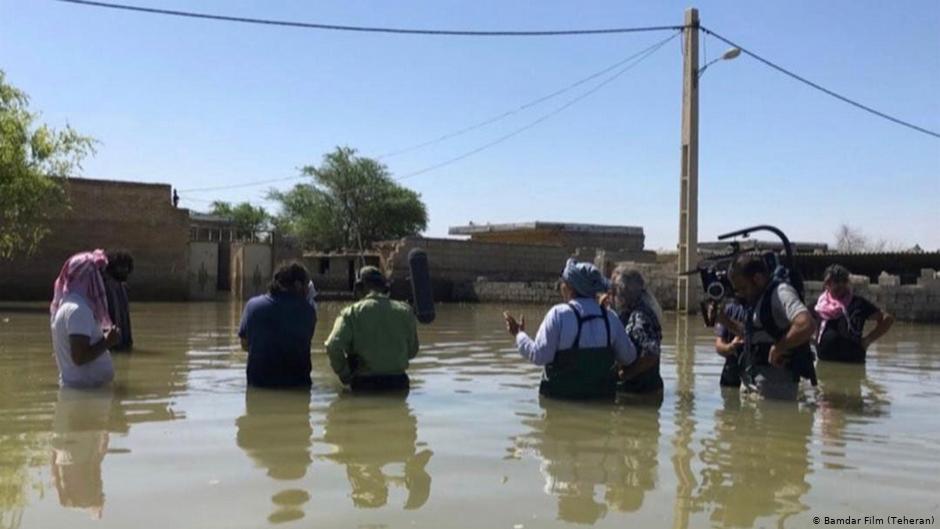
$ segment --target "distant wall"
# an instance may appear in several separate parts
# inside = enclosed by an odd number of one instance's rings
[[[940,275],[933,269],[924,269],[914,285],[902,285],[899,276],[888,274],[881,274],[876,282],[871,282],[866,276],[852,275],[853,291],[865,297],[900,320],[922,322],[940,322]],[[819,281],[806,281],[806,303],[814,303],[823,290],[823,283]]]
[[[72,178],[65,183],[71,206],[55,212],[50,224],[50,231],[34,255],[0,262],[0,300],[51,300],[53,283],[66,259],[75,253],[95,249],[127,249],[133,254],[135,261],[134,271],[129,281],[129,295],[132,300],[185,300],[189,290],[187,274],[187,245],[189,238],[189,223],[188,210],[173,208],[171,201],[171,187],[167,185],[83,179]]]
[[[257,295],[265,293],[273,276],[272,265],[272,251],[270,245],[257,243],[232,243],[231,248],[232,257],[231,262],[231,279],[232,295],[237,299],[245,300]]]
[[[454,299],[454,285],[473,282],[482,277],[496,281],[553,281],[558,278],[566,260],[570,254],[564,248],[552,246],[489,243],[450,239],[436,239],[416,237],[410,237],[403,240],[377,244],[386,273],[393,279],[392,290],[396,297],[407,297],[410,292],[408,254],[413,248],[423,248],[427,253],[430,267],[435,298],[442,300]]]
[[[879,275],[883,272],[899,276],[903,285],[916,284],[922,269],[929,269],[940,270],[940,252],[908,253],[868,253],[796,255],[795,259],[797,267],[806,279],[822,281],[825,268],[832,264],[840,264],[848,268],[853,274],[867,276],[871,282],[877,282]]]
[[[360,265],[380,266],[380,260],[377,256],[371,255],[364,256],[361,260],[357,255],[340,254],[336,255],[324,254],[305,256],[302,261],[309,272],[317,290],[321,292],[350,292]]]
[[[612,251],[643,251],[645,237],[642,233],[629,235],[582,232],[573,232],[551,229],[527,229],[525,230],[483,232],[473,234],[471,241],[478,243],[505,243],[519,245],[539,245],[560,246],[570,253],[579,248],[600,248]]]
[[[217,295],[219,251],[220,245],[216,242],[189,242],[188,293],[189,300],[210,300],[215,299]]]

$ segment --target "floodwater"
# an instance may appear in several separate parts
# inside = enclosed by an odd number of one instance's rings
[[[940,327],[899,324],[870,352],[868,366],[821,364],[819,389],[806,391],[801,403],[741,401],[736,391],[722,393],[717,386],[721,364],[713,349],[713,338],[697,319],[668,319],[663,348],[664,401],[593,405],[546,401],[537,397],[538,369],[521,362],[501,322],[502,305],[440,305],[436,323],[420,328],[422,348],[411,369],[413,388],[407,398],[352,397],[344,393],[329,369],[322,345],[339,305],[323,304],[316,334],[313,392],[245,392],[245,358],[234,335],[241,307],[226,303],[156,304],[134,304],[135,353],[116,357],[117,380],[110,391],[59,390],[45,312],[0,309],[0,528],[166,528],[349,527],[506,528],[559,527],[573,523],[603,527],[813,527],[813,516],[938,516],[940,512]],[[515,307],[537,322],[543,307]]]

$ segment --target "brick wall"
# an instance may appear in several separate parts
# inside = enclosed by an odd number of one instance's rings
[[[135,257],[135,268],[129,282],[129,293],[132,300],[179,300],[187,298],[187,245],[189,237],[189,219],[187,210],[174,208],[171,203],[171,186],[163,184],[150,184],[84,179],[70,179],[65,183],[71,208],[56,211],[50,225],[51,230],[34,255],[0,262],[0,300],[50,300],[54,281],[65,260],[75,253],[97,248],[129,250]]]

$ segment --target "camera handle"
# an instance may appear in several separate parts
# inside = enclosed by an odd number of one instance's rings
[[[773,226],[767,225],[759,225],[727,233],[717,237],[721,240],[740,236],[745,238],[750,236],[751,232],[758,231],[768,231],[776,235],[781,241],[784,248],[786,259],[786,267],[791,270],[794,265],[792,246],[787,236],[779,229]]]

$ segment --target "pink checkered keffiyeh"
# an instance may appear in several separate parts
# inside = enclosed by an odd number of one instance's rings
[[[108,310],[107,299],[103,280],[100,272],[109,264],[104,250],[96,249],[95,251],[78,253],[69,258],[62,267],[54,286],[54,297],[50,307],[50,313],[53,318],[66,295],[73,293],[81,295],[89,304],[99,325],[105,329],[113,326]]]

